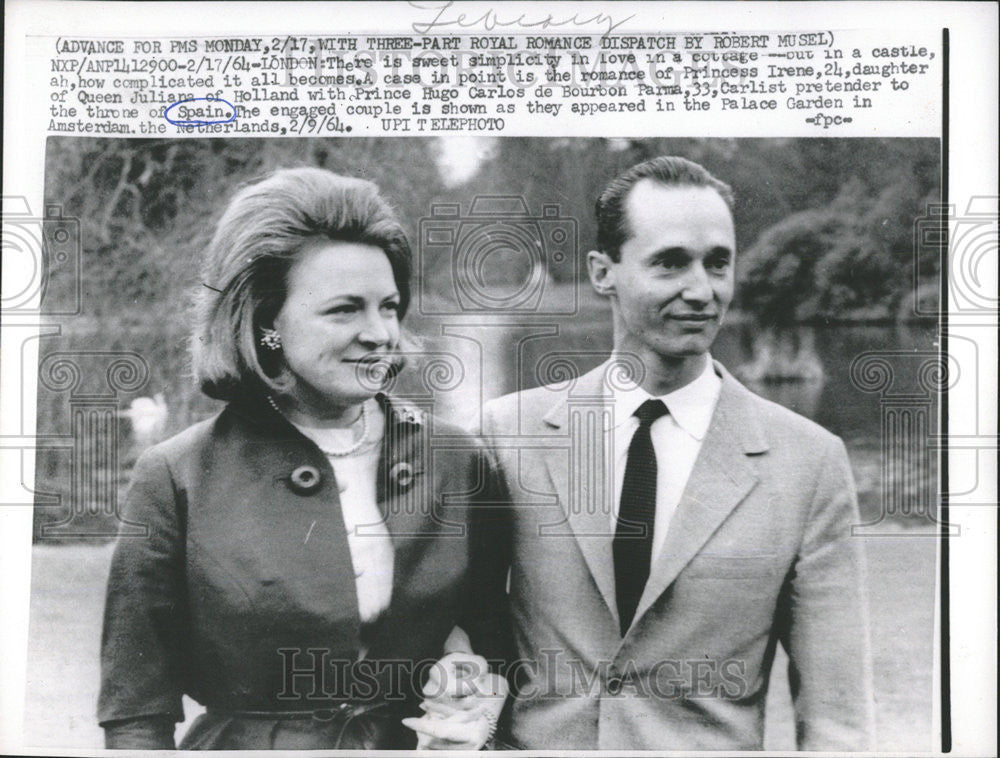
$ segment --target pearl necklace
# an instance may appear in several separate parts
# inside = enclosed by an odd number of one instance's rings
[[[326,456],[338,458],[350,456],[358,451],[367,443],[369,428],[369,415],[368,402],[363,402],[361,408],[361,413],[362,429],[360,437],[357,441],[348,447],[341,450],[331,450],[319,448]],[[283,416],[284,416],[277,403],[272,396],[268,393],[267,400],[274,411]],[[352,423],[351,428],[355,425]]]

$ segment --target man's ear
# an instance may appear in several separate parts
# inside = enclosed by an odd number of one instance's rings
[[[615,278],[614,263],[606,253],[596,250],[588,251],[587,258],[588,273],[592,285],[597,294],[604,296],[611,296],[615,294]]]

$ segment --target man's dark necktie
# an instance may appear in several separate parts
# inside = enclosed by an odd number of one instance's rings
[[[654,421],[668,412],[662,400],[649,399],[634,412],[640,423],[630,443],[619,505],[619,511],[613,547],[617,604],[619,613],[621,633],[623,637],[631,625],[641,596],[649,575],[655,519],[657,483],[657,464],[649,428]]]

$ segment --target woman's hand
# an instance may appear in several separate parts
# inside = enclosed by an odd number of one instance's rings
[[[470,652],[459,651],[448,653],[431,667],[427,681],[422,690],[425,702],[429,700],[445,702],[458,709],[465,709],[471,706],[467,700],[481,691],[489,672],[487,661],[483,657]]]
[[[491,738],[508,692],[507,682],[502,676],[490,673],[485,658],[466,652],[454,652],[447,655],[435,664],[423,689],[424,699],[420,707],[426,712],[423,717],[404,719],[402,723],[418,733],[418,749],[458,750],[480,750]]]
[[[492,725],[486,716],[476,708],[460,709],[432,701],[425,701],[420,705],[426,714],[419,718],[407,718],[402,720],[402,724],[418,733],[417,749],[426,750],[481,750],[492,735]]]

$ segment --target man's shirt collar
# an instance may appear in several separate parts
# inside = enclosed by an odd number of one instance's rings
[[[700,441],[705,437],[718,399],[721,386],[721,378],[716,374],[712,358],[708,356],[705,367],[700,375],[687,385],[658,398],[663,401],[676,424],[693,438]],[[610,391],[614,409],[614,423],[615,429],[631,421],[634,413],[642,403],[654,396],[632,382],[622,386],[615,386]]]

